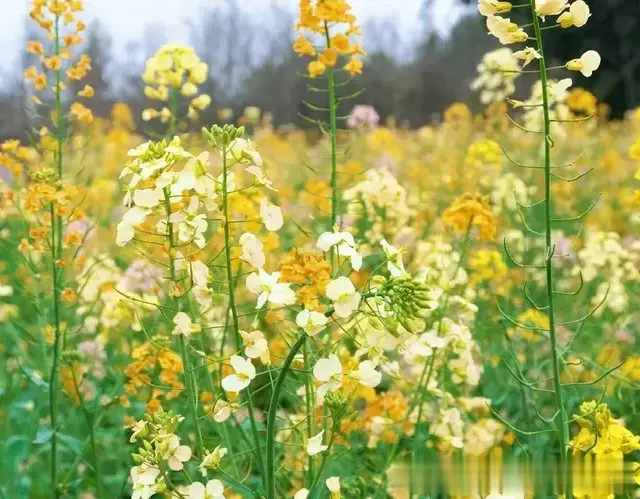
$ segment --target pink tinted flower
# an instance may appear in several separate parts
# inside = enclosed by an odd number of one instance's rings
[[[105,350],[99,342],[95,340],[89,340],[80,343],[77,348],[79,353],[86,357],[87,362],[85,362],[86,365],[91,366],[91,371],[94,376],[99,379],[103,378],[105,374],[104,369],[104,362],[107,357]]]
[[[361,127],[376,128],[378,125],[380,118],[377,112],[372,106],[366,105],[356,105],[353,109],[347,121],[347,126],[350,128],[357,128]]]
[[[160,293],[162,289],[162,285],[164,273],[162,268],[143,259],[136,259],[130,265],[124,273],[123,286],[127,291],[135,293]]]

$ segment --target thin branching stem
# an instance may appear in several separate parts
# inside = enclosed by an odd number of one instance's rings
[[[58,388],[57,384],[58,376],[60,351],[64,346],[64,341],[62,337],[60,313],[60,270],[57,262],[61,259],[62,249],[62,221],[56,212],[53,202],[50,207],[52,243],[51,247],[52,289],[52,296],[55,332],[53,358],[49,383],[50,424],[52,429],[51,452],[51,484],[54,498],[58,498],[60,494],[58,478],[57,426],[58,422],[57,413],[58,409],[57,394]],[[61,71],[59,67],[55,72],[56,86],[54,90],[55,100],[56,143],[56,163],[59,183],[63,181],[63,154],[64,132],[63,128]],[[60,56],[61,47],[60,32],[60,15],[56,13],[54,28],[54,42],[56,58]]]
[[[556,425],[560,450],[560,460],[562,485],[565,489],[565,496],[570,497],[567,463],[567,440],[566,415],[564,405],[561,380],[561,361],[559,353],[556,326],[553,270],[551,258],[546,258],[546,267],[547,309],[546,311],[549,323],[549,338],[550,336],[553,374],[553,383],[556,409],[558,413]],[[543,105],[544,127],[544,136],[545,216],[545,233],[546,255],[552,255],[552,203],[551,180],[552,176],[551,159],[551,126],[546,63],[541,29],[536,9],[536,0],[531,1],[531,10],[533,18],[533,26],[539,54],[542,56],[539,61]]]
[[[199,456],[203,458],[205,454],[205,449],[201,430],[198,417],[197,396],[197,389],[195,383],[194,375],[191,369],[190,362],[189,352],[186,346],[187,341],[184,335],[180,333],[179,341],[184,369],[185,384],[188,402],[193,420],[193,427],[196,434],[196,439]],[[175,263],[172,256],[174,251],[173,244],[174,237],[173,230],[173,224],[169,222],[172,213],[168,187],[164,189],[167,221],[167,236],[169,244],[169,259],[170,277],[173,284],[176,280],[176,276]],[[180,311],[180,302],[179,297],[174,297],[174,310],[176,314]]]

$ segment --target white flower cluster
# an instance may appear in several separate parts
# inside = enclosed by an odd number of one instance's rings
[[[438,438],[437,448],[442,451],[449,451],[453,449],[463,450],[466,455],[481,456],[485,455],[493,448],[501,444],[505,431],[504,425],[498,421],[490,418],[482,417],[475,421],[477,415],[482,415],[487,411],[491,401],[482,397],[475,397],[471,398],[461,397],[454,401],[447,401],[456,405],[441,407],[437,403],[432,405],[427,412],[432,434]]]
[[[595,230],[588,230],[585,235],[583,247],[577,252],[579,264],[572,269],[572,275],[577,276],[581,273],[584,281],[588,283],[596,281],[601,277],[605,281],[599,282],[594,295],[591,300],[591,305],[596,306],[606,299],[603,305],[595,312],[596,316],[601,315],[607,308],[616,313],[622,313],[627,309],[629,302],[627,287],[628,284],[640,282],[640,272],[637,267],[640,260],[640,252],[637,247],[626,248],[622,243],[620,235],[614,232],[607,232]]]
[[[153,304],[157,304],[160,295],[149,280],[136,282],[131,279],[132,274],[128,269],[124,272],[119,268],[113,259],[106,255],[99,255],[94,258],[88,258],[83,268],[76,278],[78,285],[78,314],[86,315],[83,325],[86,331],[91,333],[96,332],[99,328],[105,330],[114,330],[118,328],[130,328],[135,331],[140,331],[139,319],[144,317],[153,310]],[[135,298],[147,304],[142,304],[134,309],[124,295]]]
[[[180,444],[180,439],[174,432],[178,423],[185,419],[180,416],[174,416],[162,421],[166,424],[158,424],[157,420],[150,418],[134,422],[131,426],[132,434],[130,440],[131,444],[141,439],[143,445],[134,456],[140,464],[130,469],[130,476],[133,488],[132,499],[148,499],[156,493],[171,492],[187,499],[224,499],[224,483],[217,479],[210,480],[205,483],[193,481],[188,485],[174,486],[166,481],[165,476],[166,472],[161,470],[182,471],[185,463],[192,459],[192,451],[190,447]],[[219,446],[212,451],[205,450],[205,454],[198,467],[203,477],[207,477],[207,470],[219,468],[221,460],[227,454],[227,449]],[[162,417],[168,413],[161,413]]]
[[[484,103],[502,100],[514,91],[513,79],[522,72],[518,66],[518,60],[523,60],[523,67],[543,57],[534,47],[527,47],[515,52],[505,48],[486,54],[478,68],[480,75],[472,84],[472,90],[483,89],[480,100]],[[481,15],[486,16],[487,31],[504,45],[527,42],[531,37],[523,27],[500,15],[509,13],[513,7],[509,1],[489,0],[478,0],[478,9]],[[589,7],[584,0],[576,0],[571,3],[567,0],[536,0],[535,5],[535,15],[545,22],[548,16],[558,16],[555,23],[563,28],[584,26],[591,15]],[[597,51],[589,50],[579,58],[568,61],[565,66],[569,71],[579,71],[586,77],[590,77],[600,66],[601,58]],[[533,103],[528,101],[529,106],[533,105],[535,109],[541,110],[541,98]],[[569,84],[562,83],[566,90],[571,84],[569,79]],[[519,106],[524,103],[515,101]],[[531,25],[526,26],[531,29]]]
[[[548,80],[547,85],[548,89],[547,94],[548,100],[549,114],[550,120],[566,120],[570,118],[570,110],[567,104],[568,90],[573,83],[569,77],[559,81],[553,80]],[[531,92],[531,96],[524,102],[525,110],[523,117],[523,126],[530,130],[539,131],[543,129],[544,125],[544,111],[541,105],[542,101],[542,86],[539,80],[532,87]],[[551,129],[554,136],[563,138],[566,134],[562,122],[551,122]],[[515,103],[514,106],[519,107],[520,103]]]
[[[517,208],[516,200],[521,204],[525,205],[529,204],[530,197],[536,192],[536,186],[529,186],[514,173],[510,172],[493,177],[492,190],[490,195],[492,207],[495,213],[499,214],[504,210],[511,213],[516,212]]]
[[[507,47],[503,47],[485,54],[477,67],[478,75],[474,81],[470,85],[471,90],[476,91],[481,91],[480,96],[480,101],[484,104],[488,104],[494,102],[502,102],[516,91],[515,81],[519,74],[520,69],[517,58],[513,51]]]
[[[366,172],[364,180],[343,192],[343,198],[347,204],[347,215],[345,219],[349,227],[355,227],[364,222],[366,227],[362,235],[373,246],[386,237],[390,238],[396,235],[402,228],[406,227],[409,220],[414,214],[414,210],[409,207],[406,189],[400,185],[394,175],[386,168],[371,169]]]
[[[198,86],[206,81],[209,71],[209,66],[198,58],[193,48],[184,45],[174,44],[165,44],[153,56],[146,61],[145,68],[142,78],[146,85],[144,91],[146,97],[153,100],[167,101],[171,99],[171,92],[179,91],[181,95],[190,99],[188,114],[189,118],[196,119],[199,113],[211,104],[211,97],[205,94],[197,95],[199,91]],[[148,121],[154,118],[160,118],[162,122],[168,122],[172,117],[172,110],[164,106],[160,111],[150,108],[144,110],[142,116],[144,121]]]
[[[128,154],[132,159],[121,173],[120,178],[129,177],[124,203],[130,207],[117,227],[117,244],[122,247],[135,238],[136,230],[147,221],[148,216],[157,215],[159,219],[155,225],[155,234],[166,237],[171,229],[181,244],[195,243],[201,249],[205,244],[204,234],[208,226],[206,215],[199,213],[201,206],[208,212],[217,210],[216,179],[207,172],[208,152],[195,157],[183,149],[180,138],[176,136],[169,144],[163,143],[156,144],[148,142],[130,150]],[[180,201],[181,208],[174,212],[171,205]],[[180,171],[176,171],[177,165],[186,160],[186,164]],[[189,202],[182,202],[186,192]]]
[[[418,271],[418,278],[436,289],[448,290],[458,286],[465,285],[468,281],[468,275],[464,268],[460,267],[454,278],[452,275],[452,269],[456,268],[459,264],[461,256],[459,252],[455,251],[452,245],[444,240],[442,236],[436,235],[420,241],[416,245],[412,267]]]

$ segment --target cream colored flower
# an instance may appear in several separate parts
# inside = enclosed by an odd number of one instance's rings
[[[262,357],[268,350],[268,344],[263,332],[255,330],[248,334],[246,331],[240,331],[240,334],[243,340],[245,348],[244,352],[247,357],[253,359]]]
[[[130,427],[132,430],[132,434],[130,438],[130,443],[134,443],[138,437],[142,438],[146,435],[147,431],[147,421],[141,420],[139,421],[135,421]]]
[[[227,391],[237,393],[249,386],[250,382],[256,377],[256,371],[250,359],[245,359],[236,355],[230,357],[230,362],[236,373],[226,376],[222,381],[222,388]]]
[[[151,210],[147,208],[133,207],[128,210],[124,215],[122,221],[117,226],[116,244],[119,246],[123,246],[135,237],[135,228],[141,225],[145,222],[147,216],[151,214]]]
[[[173,321],[176,326],[175,327],[172,334],[175,335],[183,335],[188,338],[192,333],[196,333],[201,331],[201,326],[197,324],[192,323],[191,319],[186,313],[182,312],[178,312],[174,317]]]
[[[253,233],[245,233],[240,237],[239,242],[242,248],[242,254],[241,259],[256,268],[261,268],[265,265],[266,259],[263,249],[263,245]]]
[[[407,275],[403,262],[402,257],[402,251],[399,249],[391,245],[383,238],[380,243],[386,256],[388,260],[387,267],[392,277],[399,277],[403,275]]]
[[[339,359],[335,354],[331,354],[328,358],[319,359],[316,363],[313,369],[313,373],[315,378],[323,384],[317,389],[317,400],[318,404],[322,404],[326,393],[335,391],[341,388],[343,376],[342,367]]]
[[[292,305],[296,302],[295,292],[290,289],[290,283],[279,283],[280,273],[276,272],[269,274],[262,269],[259,269],[258,273],[253,272],[247,276],[246,283],[248,289],[253,293],[259,295],[256,307],[258,309],[262,307],[267,301],[275,305]]]
[[[573,59],[566,64],[566,69],[573,71],[579,71],[586,77],[590,77],[599,67],[601,63],[601,56],[597,51],[589,50],[582,55],[579,59]]]
[[[270,231],[278,231],[283,225],[283,218],[281,209],[277,206],[273,205],[269,205],[267,198],[263,198],[261,202],[260,209],[260,215],[262,219],[266,229]]]
[[[206,287],[210,281],[210,274],[209,269],[205,263],[199,260],[194,261],[189,263],[189,267],[191,275],[195,285],[202,287]]]
[[[310,336],[314,336],[324,329],[328,321],[327,317],[320,312],[304,309],[296,315],[296,324],[306,332]]]
[[[323,445],[322,442],[324,431],[323,429],[322,431],[313,437],[312,437],[307,440],[306,449],[308,455],[313,456],[322,452],[328,449],[328,445]]]
[[[372,388],[378,386],[381,381],[382,376],[380,372],[376,371],[374,362],[370,360],[365,360],[360,363],[357,370],[351,372],[350,376],[358,381],[361,385]]]
[[[536,5],[536,11],[538,15],[544,20],[546,15],[558,15],[562,13],[568,6],[568,0],[537,0]]]
[[[273,191],[277,192],[277,189],[274,188],[272,182],[262,170],[259,166],[251,165],[245,169],[249,173],[254,176],[255,179],[262,185]]]
[[[358,308],[362,296],[356,291],[355,287],[349,278],[341,276],[329,283],[326,288],[326,294],[328,298],[334,301],[335,314],[342,318],[350,317]]]
[[[498,16],[488,16],[486,24],[490,34],[499,39],[500,43],[504,45],[522,42],[526,41],[528,39],[528,35],[515,23],[511,22],[509,18],[505,18]]]
[[[188,489],[188,499],[224,499],[224,486],[222,482],[216,478],[207,482],[206,486],[199,482],[195,482],[189,485]]]
[[[557,21],[564,29],[572,26],[581,27],[585,25],[591,15],[589,7],[584,0],[577,0],[571,4],[568,12],[564,12],[558,17]]]
[[[181,471],[184,467],[183,463],[190,460],[192,453],[190,447],[179,444],[179,437],[173,434],[162,438],[162,440],[169,446],[163,456],[163,459],[167,461],[169,468],[174,471]]]
[[[357,251],[354,238],[349,232],[335,232],[326,232],[320,235],[317,242],[318,249],[327,252],[334,247],[337,254],[343,257],[347,257],[351,260],[351,265],[354,270],[359,271],[362,264],[362,258]]]
[[[230,145],[227,150],[227,159],[230,161],[236,162],[247,165],[251,165],[262,166],[263,161],[260,155],[257,151],[254,143],[250,140],[241,138],[236,138]]]
[[[221,447],[219,444],[214,450],[210,452],[207,450],[205,451],[205,455],[202,461],[199,466],[199,469],[202,475],[203,476],[207,476],[207,469],[214,469],[218,468],[223,457],[227,454],[228,450],[226,447]]]
[[[478,10],[482,16],[487,16],[499,14],[502,14],[510,12],[512,8],[512,4],[506,1],[492,0],[478,0]]]
[[[541,54],[535,49],[530,47],[526,47],[525,49],[515,52],[514,56],[524,61],[523,66],[524,68],[535,59],[541,59]]]
[[[238,405],[234,403],[232,405],[223,399],[219,399],[216,403],[214,407],[213,417],[215,422],[220,423],[226,421],[237,409]]]

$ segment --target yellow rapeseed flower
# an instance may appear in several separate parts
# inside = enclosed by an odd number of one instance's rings
[[[312,57],[316,55],[316,51],[312,43],[302,35],[299,35],[296,42],[293,47],[294,52],[301,56],[307,55]]]
[[[346,71],[351,75],[357,75],[362,73],[363,67],[363,62],[356,57],[351,57],[349,62],[344,66],[345,71]]]
[[[331,38],[331,47],[336,50],[339,54],[343,55],[346,54],[350,54],[351,48],[350,42],[348,37],[343,34],[337,34]]]
[[[316,61],[311,61],[308,65],[308,70],[309,76],[313,77],[317,77],[323,75],[326,69],[326,68],[325,64],[318,60],[314,60]]]
[[[447,226],[452,226],[457,233],[464,234],[473,225],[480,227],[480,239],[487,241],[494,241],[496,232],[496,222],[487,199],[476,194],[465,193],[465,194],[453,201],[443,214],[443,223]]]

